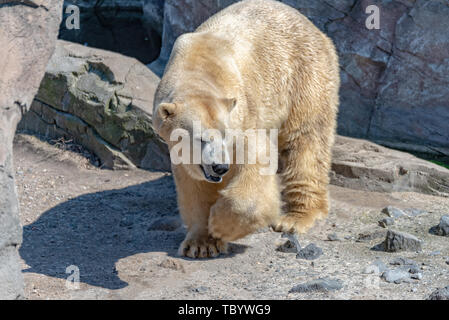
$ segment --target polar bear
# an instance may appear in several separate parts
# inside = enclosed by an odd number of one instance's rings
[[[223,161],[171,164],[177,192],[179,211],[188,230],[186,237],[179,249],[179,254],[193,258],[213,257],[226,252],[227,242],[238,239],[262,227],[271,225],[278,231],[304,233],[309,230],[317,219],[325,218],[328,213],[328,192],[329,174],[339,100],[338,93],[340,83],[338,58],[332,41],[295,9],[274,0],[245,0],[232,5],[213,16],[192,33],[184,34],[177,39],[164,74],[155,95],[153,113],[153,124],[156,131],[167,143],[171,151],[178,141],[171,141],[173,131],[180,127],[192,136],[211,157],[223,160],[232,146],[225,144],[218,157],[210,146],[211,141],[203,141],[202,136],[195,136],[194,123],[200,123],[202,128],[212,128],[223,132],[228,129],[248,130],[253,129],[278,130],[277,142],[279,166],[277,174],[260,175],[261,163],[233,163],[234,158]],[[257,147],[251,151],[259,154],[261,150]]]

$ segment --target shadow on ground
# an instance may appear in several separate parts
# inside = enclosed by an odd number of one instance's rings
[[[119,289],[128,285],[119,278],[115,269],[115,264],[119,259],[139,253],[152,252],[166,252],[170,255],[175,255],[177,247],[184,237],[183,227],[174,232],[160,231],[148,231],[148,227],[154,219],[166,216],[177,216],[176,194],[172,178],[168,176],[154,181],[121,189],[87,194],[71,199],[43,213],[34,223],[24,226],[23,233],[23,243],[19,251],[21,256],[30,268],[23,271],[42,274],[59,278],[65,279],[71,274],[66,272],[67,267],[73,265],[78,267],[80,271],[80,281],[92,285],[110,289]]]

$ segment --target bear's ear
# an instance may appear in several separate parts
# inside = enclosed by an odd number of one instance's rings
[[[173,103],[161,103],[158,108],[158,113],[161,119],[164,120],[173,115],[176,113],[177,105]]]

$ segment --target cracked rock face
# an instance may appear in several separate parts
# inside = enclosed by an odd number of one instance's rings
[[[31,111],[26,115],[20,124],[20,129],[39,133],[49,138],[65,137],[88,148],[98,156],[103,167],[116,169],[137,167],[155,170],[169,170],[170,164],[166,145],[154,134],[151,121],[153,98],[159,79],[147,67],[136,60],[115,53],[94,49],[63,41],[58,41],[55,52],[49,63],[38,93],[31,107]]]
[[[281,0],[287,4],[298,9],[334,40],[340,57],[342,86],[338,130],[340,134],[369,139],[385,145],[405,150],[436,154],[440,153],[449,154],[449,135],[447,134],[449,90],[449,39],[446,34],[449,29],[449,7],[446,0],[400,0],[396,1],[384,0],[341,0],[337,1],[315,0]],[[160,76],[168,59],[174,42],[179,35],[193,31],[210,16],[237,1],[233,0],[220,1],[174,0],[165,0],[164,12],[162,47],[159,59],[149,66]],[[364,26],[368,16],[365,12],[366,6],[375,4],[380,8],[380,30],[369,30]]]
[[[23,283],[17,250],[22,240],[22,232],[19,221],[18,214],[19,210],[14,182],[12,150],[12,144],[16,126],[23,113],[27,111],[36,92],[45,70],[46,65],[53,51],[61,16],[62,1],[50,0],[10,1],[6,0],[0,2],[0,112],[0,299],[15,299],[23,297]]]

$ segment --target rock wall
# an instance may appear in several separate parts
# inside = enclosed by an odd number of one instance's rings
[[[114,169],[137,167],[154,170],[170,170],[170,162],[166,145],[154,134],[151,119],[154,94],[160,79],[137,60],[116,53],[95,49],[64,41],[58,40],[56,49],[47,67],[45,76],[29,112],[19,124],[19,129],[41,134],[50,139],[64,137],[84,146],[99,157],[102,167]]]
[[[80,11],[80,29],[68,29],[64,20],[60,28],[59,38],[65,40],[82,44],[87,44],[88,46],[116,52],[135,58],[146,64],[156,59],[160,53],[161,41],[162,25],[158,25],[158,16],[162,16],[162,8],[159,9],[158,4],[162,6],[161,1],[123,0],[109,0],[101,1],[79,0],[64,1],[64,17],[69,18],[71,11],[65,12],[70,5],[76,5]]]
[[[12,149],[12,143],[17,124],[23,115],[29,108],[32,100],[37,91],[48,61],[53,51],[61,18],[62,1],[54,0],[7,1],[0,1],[0,58],[0,96],[0,299],[16,299],[22,297],[23,283],[17,250],[22,240],[22,234],[18,214],[19,209],[14,181]]]
[[[298,9],[334,40],[340,56],[342,84],[341,89],[341,103],[338,130],[340,134],[369,139],[385,145],[406,150],[449,155],[449,62],[449,38],[446,33],[449,28],[449,6],[447,0],[340,0],[336,1],[316,0],[281,0]],[[236,0],[165,0],[163,25],[162,46],[160,57],[149,66],[160,76],[168,59],[175,39],[183,33],[192,31],[210,16],[232,3]],[[380,8],[380,30],[367,30],[365,23],[369,15],[365,13],[366,6],[375,4]]]

